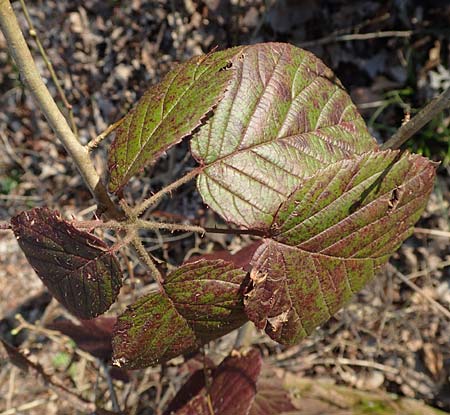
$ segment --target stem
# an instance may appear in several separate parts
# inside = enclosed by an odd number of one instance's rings
[[[114,123],[110,125],[100,134],[95,138],[90,141],[86,146],[86,147],[89,152],[96,148],[107,136],[115,130],[122,124],[125,119],[125,116]]]
[[[108,366],[100,359],[99,358],[99,363],[104,372],[108,387],[110,393],[110,397],[112,405],[113,410],[117,413],[121,413],[120,406],[118,402],[117,394],[116,394],[113,383]]]
[[[120,218],[120,213],[110,198],[94,167],[87,150],[80,144],[41,78],[34,62],[30,51],[26,43],[9,0],[0,0],[0,27],[5,37],[9,51],[16,63],[23,81],[30,91],[34,99],[44,114],[52,129],[65,148],[67,152],[71,156],[86,184],[98,203],[99,209],[109,217]]]
[[[62,101],[68,112],[69,121],[70,121],[72,130],[77,137],[78,135],[77,128],[74,120],[73,111],[73,107],[69,102],[60,84],[57,76],[53,66],[47,55],[45,50],[38,36],[29,14],[24,0],[20,0],[20,3],[29,27],[29,33],[34,39],[41,55],[50,73],[50,75],[57,89]]]
[[[236,229],[214,228],[206,227],[202,229],[204,229],[204,233],[215,233],[222,234],[243,235],[251,235],[256,236],[263,237],[267,235],[267,233],[259,230],[253,229],[255,230],[249,229]]]
[[[139,218],[134,225],[139,229],[147,229],[152,230],[159,229],[163,229],[171,231],[177,231],[194,232],[203,234],[206,232],[205,229],[199,226],[170,223],[159,222],[139,220]]]
[[[397,149],[416,133],[437,115],[450,106],[450,87],[433,99],[410,120],[400,127],[396,133],[387,141],[381,146],[381,150],[392,149]]]
[[[152,273],[152,275],[157,283],[161,291],[164,292],[163,284],[164,280],[160,272],[157,268],[153,260],[143,245],[142,242],[137,235],[131,242],[134,247],[144,262],[148,267]]]
[[[133,209],[133,213],[135,216],[139,216],[146,210],[150,207],[158,203],[166,194],[170,193],[179,187],[193,179],[195,176],[201,172],[202,168],[198,167],[199,168],[194,169],[188,173],[159,191],[149,198],[145,200],[140,204]]]

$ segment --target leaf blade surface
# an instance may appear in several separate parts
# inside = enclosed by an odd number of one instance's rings
[[[254,286],[246,300],[246,309],[249,319],[266,332],[275,340],[285,344],[294,344],[311,333],[313,329],[326,321],[347,302],[362,286],[373,278],[375,272],[413,231],[413,226],[422,212],[432,189],[435,172],[435,164],[422,157],[396,151],[365,153],[352,159],[340,161],[323,169],[315,176],[297,189],[280,207],[271,226],[271,239],[266,239],[256,252],[252,262],[253,268],[251,274]]]
[[[150,88],[127,115],[117,131],[116,136],[109,153],[110,189],[115,192],[125,185],[130,178],[149,163],[153,162],[165,151],[180,141],[203,123],[204,116],[216,106],[229,82],[233,72],[232,68],[228,68],[234,56],[238,54],[241,48],[237,47],[223,51],[196,57],[180,65],[166,75],[162,82]]]
[[[82,319],[91,319],[107,311],[115,300],[120,290],[122,277],[119,264],[115,256],[104,242],[92,234],[77,229],[68,222],[62,219],[58,212],[43,208],[36,208],[29,211],[22,212],[11,219],[12,228],[20,246],[34,270],[55,298],[73,314]]]
[[[277,43],[267,43],[246,47],[243,52],[243,59],[235,63],[235,75],[223,99],[216,109],[214,115],[191,140],[191,149],[194,156],[205,168],[198,177],[197,186],[205,202],[228,221],[245,227],[266,229],[273,217],[272,213],[297,186],[300,181],[310,176],[324,165],[376,148],[376,144],[351,100],[331,71],[320,60],[310,53],[290,45]]]

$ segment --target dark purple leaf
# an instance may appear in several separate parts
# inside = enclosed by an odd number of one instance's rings
[[[257,392],[253,403],[250,410],[249,415],[280,415],[286,412],[295,411],[296,409],[292,402],[292,398],[289,392],[285,387],[282,380],[275,374],[273,369],[267,366],[263,366],[262,372],[257,382]]]
[[[132,369],[145,367],[165,361],[183,353],[191,352],[207,342],[231,331],[243,324],[247,319],[243,306],[243,297],[246,272],[230,263],[219,260],[210,261],[201,260],[182,266],[167,276],[164,284],[165,294],[153,293],[143,297],[133,304],[119,318],[114,333],[113,343],[114,357],[117,364]]]
[[[323,169],[315,176],[299,187],[279,209],[275,216],[271,229],[273,239],[266,239],[254,255],[251,276],[254,286],[246,301],[247,316],[260,328],[264,328],[273,339],[284,344],[295,344],[338,311],[366,282],[373,278],[375,272],[413,231],[413,226],[422,213],[432,189],[436,165],[423,157],[391,151],[367,154],[339,162]]]
[[[311,53],[288,44],[266,43],[246,47],[243,52],[243,58],[234,64],[235,71],[231,85],[210,119],[191,140],[192,153],[204,168],[198,179],[198,188],[205,202],[228,221],[249,228],[268,229],[276,209],[299,184],[312,176],[325,165],[376,149],[376,145],[351,99],[330,69]]]
[[[118,295],[121,285],[121,273],[117,259],[105,243],[92,234],[77,229],[68,222],[62,219],[58,212],[43,208],[37,208],[21,213],[11,219],[11,224],[19,244],[34,270],[55,298],[77,317],[84,319],[89,319],[97,316],[107,311]]]
[[[212,383],[209,390],[212,408],[215,415],[247,415],[255,397],[257,389],[256,385],[261,369],[262,361],[260,353],[256,349],[252,349],[246,353],[226,358],[214,371],[212,375]],[[180,409],[172,413],[175,415],[211,415],[209,407],[205,387],[193,399]]]
[[[162,153],[180,141],[203,123],[206,116],[219,102],[233,74],[232,63],[242,49],[240,47],[196,57],[180,65],[166,75],[162,82],[150,88],[143,96],[132,111],[127,115],[117,131],[116,137],[109,154],[110,190],[116,191],[126,184],[131,177],[148,164],[156,161]]]
[[[104,360],[110,360],[112,356],[112,337],[113,327],[117,319],[114,317],[100,317],[90,320],[80,320],[80,324],[75,324],[68,320],[56,321],[47,325],[48,329],[56,330],[72,338],[80,349],[86,351],[94,356]]]

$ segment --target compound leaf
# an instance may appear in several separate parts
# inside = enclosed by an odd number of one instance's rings
[[[163,81],[149,89],[138,102],[132,111],[128,113],[117,131],[115,139],[109,153],[110,189],[116,192],[135,174],[149,163],[153,162],[165,151],[182,140],[186,136],[203,123],[206,116],[217,104],[221,98],[232,76],[233,71],[231,67],[233,58],[242,50],[238,47],[202,56],[195,57],[187,62],[179,65],[166,76]]]
[[[273,213],[300,182],[313,175],[325,165],[368,151],[374,150],[376,146],[354,104],[330,69],[311,53],[287,44],[267,43],[246,47],[243,52],[243,59],[236,61],[233,79],[223,99],[217,107],[212,117],[191,140],[192,153],[204,168],[197,181],[198,188],[205,202],[228,221],[249,228],[267,229],[273,218]]]
[[[11,219],[11,225],[20,246],[32,267],[54,297],[74,315],[83,319],[93,318],[107,311],[116,298],[120,290],[122,277],[118,261],[105,243],[92,234],[77,229],[70,223],[62,219],[58,212],[43,208],[36,208],[29,211],[24,211]]]
[[[257,250],[253,259],[251,275],[254,285],[246,300],[247,316],[260,328],[264,328],[273,339],[284,344],[294,344],[332,316],[337,311],[368,281],[373,278],[374,273],[412,232],[413,226],[424,209],[433,184],[435,169],[435,164],[420,156],[400,153],[396,150],[366,154],[330,165],[298,188],[280,207],[271,226],[271,239],[267,239]]]
[[[200,260],[182,266],[167,276],[164,283],[165,294],[153,293],[143,297],[133,304],[119,318],[114,332],[113,341],[114,359],[119,365],[132,369],[145,367],[168,360],[182,353],[187,353],[195,350],[202,345],[239,327],[247,320],[244,309],[243,300],[246,272],[230,263],[220,260]]]

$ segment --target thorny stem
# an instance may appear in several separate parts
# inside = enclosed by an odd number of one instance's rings
[[[148,267],[152,273],[155,280],[158,284],[161,291],[164,292],[163,285],[164,280],[161,273],[157,268],[153,260],[148,252],[146,251],[140,238],[136,234],[136,237],[130,241],[134,247],[141,258]]]
[[[100,134],[95,138],[90,141],[85,147],[90,152],[96,148],[108,135],[114,131],[122,124],[125,119],[125,116],[117,121],[110,125]]]
[[[135,216],[139,216],[146,210],[150,207],[158,203],[166,194],[170,193],[179,187],[191,180],[201,172],[202,168],[199,167],[192,170],[185,175],[178,179],[159,191],[149,198],[145,200],[140,204],[135,207],[132,211]]]
[[[16,63],[23,81],[30,91],[34,99],[44,114],[51,127],[76,165],[84,181],[95,198],[101,211],[109,218],[119,218],[121,214],[110,198],[90,158],[87,150],[80,144],[48,90],[39,74],[23,35],[9,0],[0,0],[0,28],[5,36],[8,48],[11,55]]]
[[[34,39],[41,55],[50,73],[50,75],[57,89],[62,101],[64,105],[67,110],[70,123],[75,136],[78,136],[77,128],[74,120],[73,109],[72,105],[69,102],[61,86],[53,66],[47,55],[45,50],[37,34],[37,32],[30,17],[27,7],[24,0],[20,0],[20,3],[29,27],[29,33]]]
[[[393,136],[381,146],[381,150],[392,149],[397,149],[429,122],[438,114],[450,106],[450,86],[442,93],[433,99],[410,120],[401,126]]]
[[[239,235],[250,235],[264,237],[265,235],[264,231],[241,229],[213,228],[182,224],[151,221],[138,219],[130,222],[120,222],[113,220],[105,222],[99,220],[75,221],[74,224],[77,228],[90,230],[98,228],[120,230],[134,229],[136,230],[141,229],[154,230],[161,229],[168,230],[172,232],[176,231],[193,232],[203,234],[211,233]],[[3,228],[8,229],[9,225],[6,223]],[[2,225],[0,222],[0,229],[2,229]]]
[[[172,223],[157,222],[151,221],[146,221],[138,219],[135,223],[135,226],[140,229],[147,229],[151,230],[156,229],[162,229],[172,231],[172,232],[177,231],[194,232],[202,234],[205,234],[205,229],[199,226],[192,225],[188,225]]]

